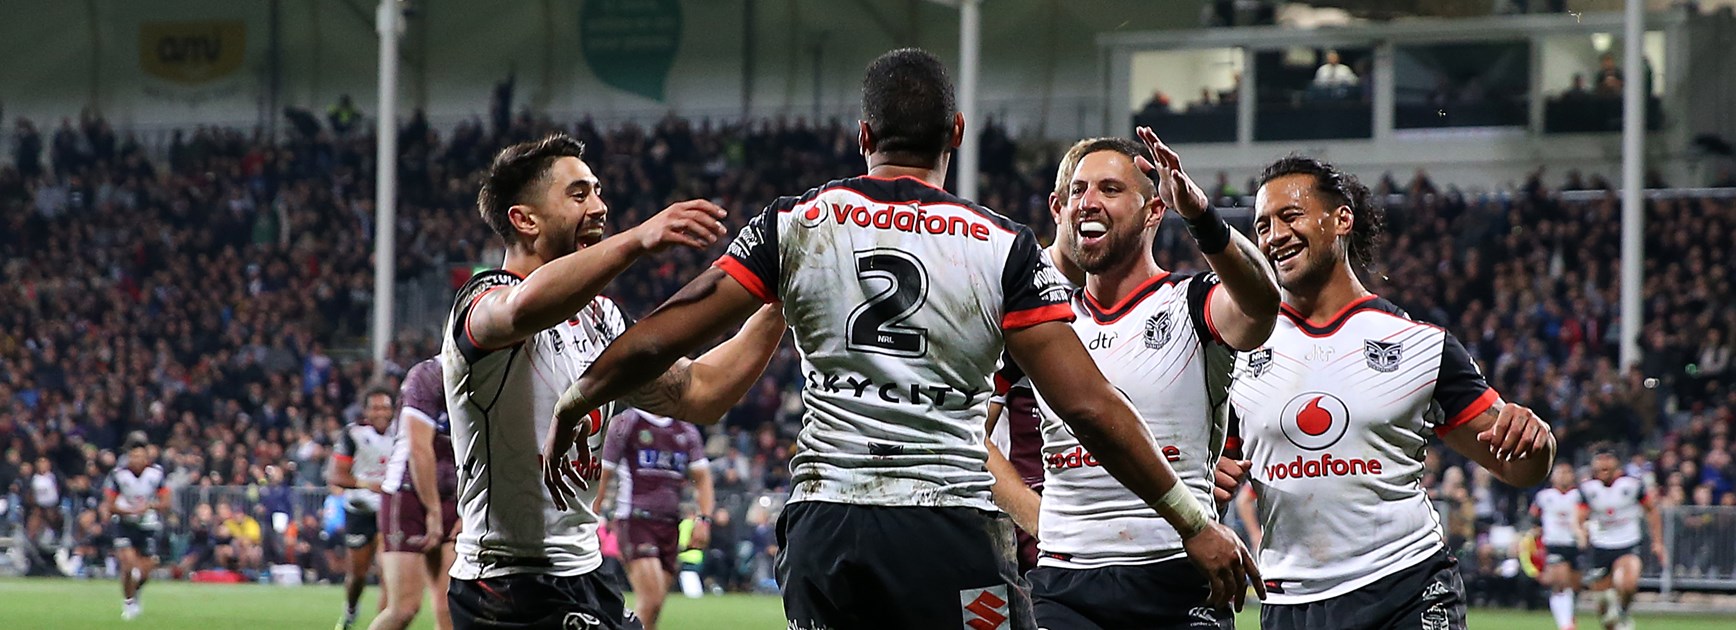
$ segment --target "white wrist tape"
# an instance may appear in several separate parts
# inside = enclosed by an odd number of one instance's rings
[[[1180,523],[1172,523],[1184,539],[1189,538],[1209,527],[1212,521],[1211,517],[1186,486],[1178,480],[1161,498],[1156,507],[1161,511],[1163,507],[1173,511],[1179,516]]]

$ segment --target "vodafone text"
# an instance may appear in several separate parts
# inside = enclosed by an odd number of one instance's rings
[[[1100,462],[1082,446],[1076,446],[1065,452],[1049,454],[1046,458],[1046,465],[1048,469],[1057,471],[1087,467],[1100,467]],[[1161,451],[1167,461],[1175,463],[1180,461],[1181,455],[1179,448],[1172,445],[1161,446]]]
[[[978,401],[979,395],[986,392],[961,390],[945,384],[899,383],[877,383],[868,377],[859,375],[820,374],[816,370],[806,373],[807,387],[828,393],[847,392],[856,398],[877,398],[882,402],[924,405],[932,405],[936,407],[968,407]]]
[[[832,204],[830,214],[838,224],[853,223],[859,226],[910,233],[920,233],[966,237],[981,241],[988,241],[990,232],[989,225],[960,216],[930,215],[922,207],[904,208],[887,205],[876,208],[846,204]],[[824,215],[821,206],[816,205],[805,211],[804,218],[810,221],[817,221]]]
[[[1382,474],[1382,462],[1377,459],[1343,459],[1335,458],[1329,453],[1324,453],[1316,458],[1306,459],[1299,454],[1293,461],[1266,465],[1264,468],[1266,479],[1311,478],[1330,476],[1377,475]]]

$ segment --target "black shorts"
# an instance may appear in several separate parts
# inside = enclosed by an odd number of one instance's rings
[[[1565,563],[1575,570],[1579,569],[1580,555],[1580,548],[1575,545],[1548,545],[1546,549],[1546,565]]]
[[[1235,626],[1233,612],[1227,609],[1213,609],[1207,602],[1210,596],[1209,580],[1185,558],[1155,563],[1082,569],[1071,569],[1039,566],[1028,574],[1037,624],[1043,630],[1107,630],[1125,628],[1195,630],[1232,630]]]
[[[117,550],[128,548],[133,549],[142,556],[154,558],[158,557],[159,552],[157,532],[147,530],[134,523],[123,522],[115,523],[114,546]]]
[[[345,528],[344,545],[351,549],[360,549],[373,545],[378,533],[378,518],[375,512],[364,512],[345,509]]]
[[[1325,600],[1293,605],[1266,604],[1261,607],[1261,630],[1308,630],[1324,628],[1347,630],[1466,630],[1466,600],[1464,586],[1454,558],[1443,550],[1426,560],[1351,592]]]
[[[447,597],[454,629],[593,630],[622,630],[625,604],[618,585],[599,570],[575,576],[557,576],[529,573],[473,580],[451,579]]]
[[[944,508],[865,506],[808,501],[789,504],[779,518],[777,571],[789,628],[844,630],[913,630],[969,628],[975,630],[1035,630],[1028,596],[1016,574],[1012,525],[1004,515],[963,507]]]
[[[1589,559],[1586,567],[1587,575],[1587,580],[1596,580],[1613,572],[1613,566],[1621,557],[1629,555],[1639,556],[1639,547],[1635,545],[1621,548],[1604,548],[1593,546],[1589,548]]]

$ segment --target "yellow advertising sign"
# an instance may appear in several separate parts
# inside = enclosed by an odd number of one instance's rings
[[[240,68],[245,58],[246,44],[246,23],[240,20],[198,20],[200,21],[150,22],[141,23],[139,33],[139,55],[141,68],[149,75],[184,84],[204,83],[230,75]]]

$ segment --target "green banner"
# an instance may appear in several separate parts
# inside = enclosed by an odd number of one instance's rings
[[[587,63],[595,75],[608,85],[661,102],[665,97],[665,84],[679,46],[682,27],[680,0],[586,0],[580,14],[580,44]]]

